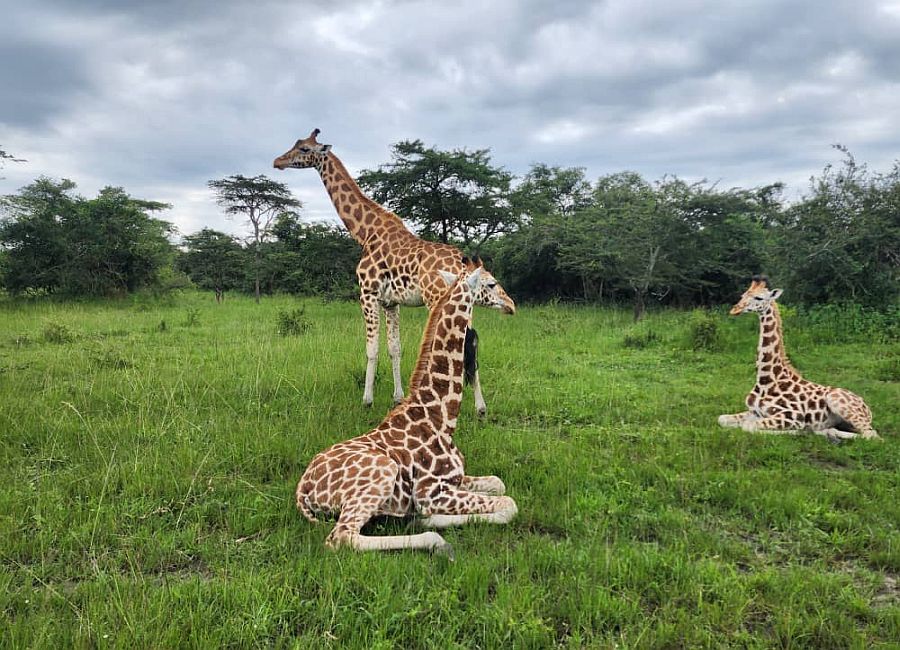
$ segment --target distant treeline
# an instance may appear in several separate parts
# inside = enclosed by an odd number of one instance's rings
[[[361,187],[402,216],[424,237],[446,240],[485,258],[508,291],[520,302],[556,299],[630,304],[638,317],[649,304],[696,306],[733,302],[754,273],[767,272],[795,303],[851,302],[875,308],[896,307],[900,292],[900,162],[887,172],[874,172],[857,163],[844,148],[841,165],[827,167],[812,181],[804,198],[786,202],[781,183],[750,189],[722,189],[707,182],[689,183],[671,176],[651,182],[630,171],[587,180],[583,169],[535,165],[519,180],[491,164],[487,151],[438,151],[415,141],[395,144],[392,162],[358,176]],[[76,196],[72,182],[42,179],[3,199],[3,220],[0,224],[0,272],[3,286],[9,294],[120,295],[143,288],[162,290],[194,285],[208,290],[253,292],[258,278],[261,291],[353,299],[359,247],[340,225],[305,223],[298,202],[274,215],[248,243],[210,228],[186,236],[175,246],[171,225],[151,215],[167,205],[132,198],[119,188],[105,188],[94,200]],[[251,191],[255,183],[280,190],[269,178],[228,178],[229,186]],[[239,216],[247,202],[237,204],[220,203]]]

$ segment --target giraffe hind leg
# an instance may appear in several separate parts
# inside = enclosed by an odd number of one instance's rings
[[[876,439],[880,437],[871,424],[872,417],[871,412],[863,400],[856,395],[842,389],[835,389],[825,397],[826,403],[832,414],[832,418],[838,420],[831,426],[838,431],[854,433],[865,439]]]
[[[404,395],[400,371],[401,355],[400,323],[399,310],[399,305],[394,305],[390,307],[383,307],[387,329],[388,351],[392,366],[392,372],[394,384],[394,390],[393,397],[394,403],[398,403],[403,400]]]
[[[390,458],[378,456],[376,460],[376,466],[369,469],[369,476],[363,475],[365,486],[357,489],[356,493],[343,500],[337,523],[325,542],[328,548],[335,549],[341,546],[349,546],[358,551],[376,551],[410,549],[424,549],[443,554],[453,558],[453,549],[438,533],[428,532],[411,535],[381,536],[362,535],[361,531],[364,525],[380,512],[383,505],[390,495],[399,470],[396,464]]]

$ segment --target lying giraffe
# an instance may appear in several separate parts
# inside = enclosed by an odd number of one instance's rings
[[[331,548],[347,545],[358,550],[427,549],[452,555],[452,548],[439,534],[432,532],[393,536],[365,536],[360,529],[374,516],[420,516],[420,526],[438,528],[478,521],[505,524],[517,514],[517,505],[506,495],[504,483],[496,476],[465,476],[463,456],[452,441],[462,396],[464,365],[464,342],[483,270],[473,267],[463,279],[442,271],[445,292],[432,307],[410,386],[410,395],[390,412],[380,425],[367,434],[336,444],[314,457],[299,481],[296,493],[297,508],[308,520],[316,522],[315,512],[339,513],[337,523],[325,542]]]
[[[404,399],[400,373],[401,349],[399,327],[399,306],[427,306],[432,308],[444,293],[445,286],[438,272],[462,273],[465,269],[460,260],[462,256],[459,250],[447,244],[423,240],[409,231],[400,218],[365,195],[339,159],[330,150],[332,146],[315,141],[320,129],[315,129],[308,138],[298,140],[289,151],[275,159],[273,164],[276,169],[313,167],[318,171],[338,214],[353,237],[363,247],[363,254],[356,270],[361,293],[361,304],[366,326],[366,344],[367,364],[363,401],[367,406],[372,404],[378,355],[380,319],[379,306],[383,309],[387,326],[388,350],[392,365],[395,404]],[[475,303],[498,309],[508,314],[515,314],[515,304],[491,274],[485,271]],[[471,380],[477,412],[483,416],[487,410],[476,368]]]
[[[760,335],[757,357],[757,383],[745,399],[749,411],[719,416],[718,421],[722,427],[739,427],[748,432],[762,431],[776,433],[811,431],[834,440],[857,437],[878,438],[878,434],[872,427],[872,413],[861,397],[845,389],[819,385],[805,380],[791,365],[785,353],[783,342],[781,320],[776,300],[782,293],[781,289],[770,290],[766,276],[754,276],[751,285],[729,312],[732,316],[752,311],[758,313],[760,320]]]

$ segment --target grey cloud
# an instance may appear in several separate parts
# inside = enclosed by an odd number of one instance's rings
[[[520,175],[534,162],[586,167],[590,176],[631,168],[653,179],[665,173],[719,179],[726,185],[804,179],[835,158],[828,145],[840,140],[877,166],[897,155],[900,129],[884,117],[899,113],[900,15],[848,1],[815,4],[794,0],[738,4],[695,0],[667,4],[642,0],[597,3],[577,1],[347,2],[137,2],[74,1],[9,5],[8,47],[16,48],[0,74],[17,96],[0,104],[0,143],[29,160],[28,170],[7,168],[0,193],[25,174],[74,177],[86,191],[110,181],[137,194],[176,202],[172,216],[187,232],[216,215],[215,207],[203,207],[205,180],[233,173],[268,173],[286,182],[306,201],[308,215],[325,218],[333,213],[314,173],[271,171],[271,160],[315,126],[353,171],[386,161],[391,142],[415,137],[441,147],[491,148],[495,162]]]

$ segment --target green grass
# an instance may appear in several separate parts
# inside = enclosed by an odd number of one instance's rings
[[[236,296],[217,306],[208,295],[189,294],[169,302],[0,303],[0,636],[7,647],[259,646],[327,648],[762,647],[899,647],[900,473],[897,344],[861,340],[821,345],[800,320],[786,319],[788,352],[808,379],[849,388],[869,401],[884,442],[832,445],[819,436],[757,436],[716,426],[718,414],[739,411],[754,379],[755,319],[718,314],[717,352],[692,350],[689,313],[663,312],[634,327],[627,312],[558,306],[524,307],[514,318],[477,310],[487,420],[476,419],[470,397],[464,404],[457,439],[471,474],[498,474],[521,511],[509,526],[476,525],[445,531],[457,561],[421,553],[359,554],[322,547],[331,524],[311,526],[292,507],[293,489],[307,462],[324,446],[371,429],[390,407],[390,363],[381,358],[374,409],[361,406],[364,355],[362,319],[357,305],[273,297],[259,306]],[[404,377],[411,371],[426,311],[403,310]],[[290,337],[278,334],[279,316],[302,306],[307,325]],[[374,534],[403,532],[406,521],[375,522]]]

